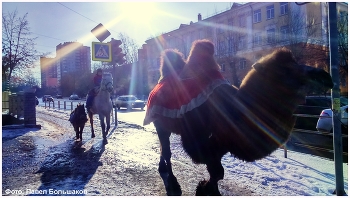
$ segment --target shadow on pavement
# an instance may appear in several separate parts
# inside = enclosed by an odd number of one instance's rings
[[[90,149],[86,151],[82,142],[73,142],[70,140],[67,141],[50,149],[50,153],[46,158],[40,169],[35,173],[37,174],[41,173],[41,186],[37,190],[38,194],[30,194],[33,195],[51,195],[84,195],[88,192],[84,191],[85,186],[90,180],[101,165],[100,159],[105,149],[105,144],[99,140],[97,141],[93,140],[88,143],[92,143]]]

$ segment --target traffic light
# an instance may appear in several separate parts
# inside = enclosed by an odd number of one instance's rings
[[[119,40],[116,40],[112,38],[110,44],[111,42],[112,59],[112,63],[114,64],[118,63],[120,65],[124,63],[126,61],[124,57],[125,55],[126,54],[122,53],[122,48],[121,50],[120,45],[123,43]]]

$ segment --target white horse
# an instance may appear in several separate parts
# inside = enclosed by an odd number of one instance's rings
[[[110,98],[110,94],[113,90],[113,78],[111,74],[112,73],[105,73],[107,72],[103,73],[101,84],[100,87],[98,94],[95,97],[92,105],[89,112],[88,113],[91,126],[91,138],[95,138],[93,123],[93,117],[94,113],[99,115],[100,123],[102,130],[103,140],[106,141],[106,137],[110,128],[110,119],[112,108],[112,103]],[[106,120],[106,125],[105,122],[105,118]]]

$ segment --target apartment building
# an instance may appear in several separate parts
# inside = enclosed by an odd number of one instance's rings
[[[85,46],[84,47],[82,43],[76,42],[64,42],[62,45],[60,42],[60,44],[56,46],[56,59],[58,71],[58,86],[60,86],[62,77],[66,74],[79,74],[79,75],[85,72],[91,72],[91,56],[90,47]]]
[[[57,77],[57,67],[56,63],[55,58],[51,58],[41,57],[40,60],[41,78],[41,87],[43,88],[52,87],[56,87],[58,86]]]
[[[65,75],[67,75],[67,78],[71,78],[71,76],[80,76],[87,72],[91,73],[91,56],[90,47],[85,46],[81,43],[77,42],[67,42],[58,44],[56,47],[56,57],[52,58],[42,57],[40,58],[41,78],[41,87],[45,90],[52,89],[50,90],[55,90],[54,92],[62,93],[62,90],[58,90],[61,86]]]
[[[159,58],[161,51],[167,48],[176,48],[182,52],[187,59],[192,42],[198,39],[210,39],[216,46],[215,58],[220,65],[223,76],[233,84],[238,86],[244,77],[250,69],[251,65],[263,56],[271,52],[277,47],[286,46],[292,50],[297,60],[301,63],[307,64],[322,68],[329,69],[328,48],[328,2],[311,2],[306,4],[302,4],[293,2],[248,2],[246,3],[233,3],[231,9],[205,19],[199,13],[197,22],[191,22],[188,24],[181,24],[178,29],[163,34],[157,37],[147,40],[146,44],[143,48],[146,52],[146,65],[148,68],[148,79],[149,87],[152,89],[159,79]],[[347,3],[337,3],[338,15],[345,11],[347,14]]]

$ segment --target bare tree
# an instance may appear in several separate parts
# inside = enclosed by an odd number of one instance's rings
[[[119,33],[119,39],[120,39],[122,43],[121,47],[123,51],[124,52],[121,52],[125,54],[126,64],[133,63],[137,61],[138,59],[138,48],[139,50],[140,46],[138,46],[134,40],[130,38],[127,34],[123,33]]]
[[[314,39],[319,37],[318,32],[319,28],[321,24],[318,20],[318,18],[314,16],[310,13],[303,12],[302,7],[297,5],[292,6],[292,3],[288,5],[288,9],[287,14],[274,20],[274,23],[279,25],[281,29],[279,30],[274,30],[277,32],[281,32],[279,39],[272,43],[272,46],[277,45],[286,45],[293,53],[295,57],[298,61],[310,57],[310,43],[317,44],[321,41]],[[318,53],[311,55],[314,60]]]
[[[34,86],[38,86],[40,85],[39,80],[35,77],[35,73],[34,73],[33,69],[25,68],[21,70],[20,74],[16,74],[12,75],[11,80],[11,86],[18,86],[27,85]]]
[[[218,56],[219,62],[221,62],[225,64],[225,67],[220,69],[224,70],[228,70],[229,73],[231,73],[232,79],[227,79],[234,85],[238,87],[240,83],[240,81],[238,78],[237,71],[237,67],[239,64],[239,59],[236,55],[238,46],[238,33],[230,29],[225,32],[225,33],[218,35],[217,40]],[[227,64],[228,66],[227,68],[226,66]]]
[[[338,21],[338,26],[337,24],[338,30],[339,56],[339,61],[340,77],[342,80],[343,82],[346,78],[347,80],[348,72],[348,13],[346,12],[340,12],[339,18]]]
[[[22,17],[17,17],[18,13],[16,9],[14,12],[4,13],[2,19],[2,75],[3,81],[10,81],[13,74],[17,72],[18,73],[22,71],[26,68],[33,68],[35,64],[33,64],[38,57],[38,53],[34,48],[36,38],[30,37],[31,35],[29,24],[27,18],[28,12]]]

